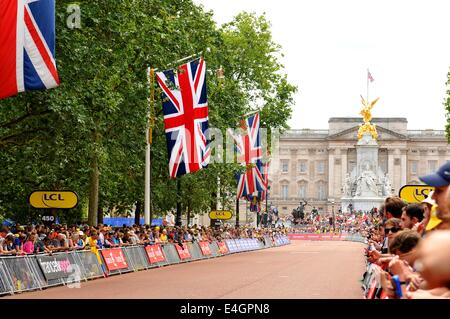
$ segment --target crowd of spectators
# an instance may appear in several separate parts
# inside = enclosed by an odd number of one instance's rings
[[[333,220],[333,216],[329,214],[324,216],[319,215],[315,216],[311,214],[305,216],[305,218],[299,221],[298,224],[292,227],[292,233],[314,233],[318,234],[325,233],[331,233],[342,234],[340,233],[354,234],[358,233],[367,234],[369,229],[380,222],[381,218],[376,209],[371,211],[361,211],[345,213],[340,212],[335,216],[335,220]]]
[[[367,234],[369,246],[366,251],[368,263],[378,265],[373,267],[377,280],[384,295],[392,299],[406,298],[411,299],[438,298],[450,298],[450,167],[450,161],[441,167],[437,172],[420,178],[422,182],[435,188],[422,203],[408,204],[398,197],[389,197],[385,199],[384,204],[380,209],[382,219],[370,227]]]
[[[17,224],[11,228],[4,226],[0,228],[0,255],[16,255],[59,252],[64,251],[90,249],[96,252],[97,249],[134,245],[145,245],[159,243],[178,243],[200,241],[221,241],[225,239],[250,238],[256,238],[263,241],[264,236],[287,235],[288,229],[284,227],[270,228],[256,228],[244,226],[240,227],[223,226],[219,228],[194,225],[190,227],[186,226],[160,226],[138,225],[118,227],[113,227],[101,224],[95,227],[91,227],[87,225],[53,225],[49,227],[42,225],[30,225],[24,226]]]

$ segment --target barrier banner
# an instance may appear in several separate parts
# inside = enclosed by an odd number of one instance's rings
[[[204,241],[200,241],[202,242],[199,242],[199,245],[203,255],[206,256],[213,254],[211,252],[211,250],[209,244],[209,242]]]
[[[303,234],[297,234],[293,233],[295,234],[289,234],[288,237],[289,240],[325,240],[330,241],[341,240],[345,240],[345,236],[341,235],[331,234],[307,234],[309,233]],[[286,243],[288,244],[287,240]]]
[[[226,243],[229,249],[229,252],[233,253],[238,251],[238,247],[236,243],[236,241],[231,239],[232,240],[225,240]]]
[[[38,261],[40,267],[47,281],[55,279],[67,278],[75,269],[66,255],[56,255],[52,256],[38,256],[36,257]]]
[[[155,244],[153,245],[147,245],[145,248],[148,258],[151,264],[165,261],[165,257],[162,251],[160,244]]]
[[[370,287],[367,295],[367,299],[374,299],[375,297],[375,293],[377,286],[377,281],[374,279],[373,279],[370,285]]]
[[[182,248],[179,244],[175,244],[176,249],[181,260],[187,259],[192,257],[191,256],[191,255],[186,244],[184,242]]]
[[[113,249],[109,249],[101,250],[101,253],[105,261],[107,267],[109,271],[128,268],[128,265],[121,248],[111,248]]]
[[[229,252],[228,248],[225,243],[226,242],[217,242],[219,248],[219,252],[222,254],[225,254]]]

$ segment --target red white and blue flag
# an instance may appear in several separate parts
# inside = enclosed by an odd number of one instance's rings
[[[15,95],[19,92],[31,90],[40,90],[53,88],[58,86],[60,82],[55,63],[55,0],[0,0],[0,99]]]
[[[210,152],[207,136],[205,135],[208,128],[208,109],[206,83],[206,66],[203,57],[179,66],[177,72],[170,70],[156,73],[158,83],[162,91],[163,108],[165,129],[169,158],[169,173],[171,178],[175,178],[182,175],[195,172],[207,166],[209,162]]]
[[[262,173],[262,149],[260,139],[260,118],[258,113],[253,115],[242,121],[242,126],[243,134],[234,134],[230,130],[230,132],[235,142],[235,148],[238,154],[238,161],[247,168],[245,174],[238,174],[236,177],[238,183],[237,194],[238,198],[250,196],[257,192],[265,190],[266,186]]]
[[[372,81],[373,83],[374,79],[371,74],[368,68],[367,70],[368,76],[368,81],[369,79],[371,83]]]

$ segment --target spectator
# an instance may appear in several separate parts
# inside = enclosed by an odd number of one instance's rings
[[[447,193],[450,183],[450,161],[448,161],[438,169],[435,173],[425,176],[418,177],[420,180],[426,184],[435,188],[432,197],[435,201],[438,206],[437,216],[441,219],[445,216],[449,214],[448,206]]]
[[[387,219],[396,218],[400,219],[402,214],[402,210],[406,205],[406,204],[402,199],[398,197],[393,196],[391,197],[387,197],[384,202],[385,218]]]
[[[425,298],[450,297],[449,285],[450,279],[450,231],[447,230],[443,231],[438,231],[428,235],[419,246],[419,258],[415,265],[417,269],[421,274],[426,282],[426,292],[422,289],[414,293],[407,293],[407,298]]]
[[[400,223],[401,225],[401,219],[395,218],[391,218],[386,221],[385,225],[384,230],[386,237],[385,245],[383,245],[383,251],[382,249],[383,254],[388,252],[388,248],[390,244],[396,235],[397,232],[401,230]]]
[[[27,254],[31,254],[34,253],[35,249],[35,244],[37,240],[37,236],[34,234],[30,234],[25,241],[25,242],[23,245],[23,253]]]
[[[432,207],[436,205],[435,210],[437,206],[435,202],[432,198],[434,192],[432,190],[428,195],[428,197],[421,202],[424,210],[424,214],[423,215],[424,217],[422,221],[416,228],[416,229],[421,236],[425,236],[424,235],[426,231],[426,228],[430,219]]]
[[[0,254],[15,254],[16,252],[16,250],[14,248],[14,244],[15,236],[11,233],[9,233],[4,239],[1,246],[0,247]]]
[[[403,210],[401,218],[401,228],[404,229],[413,229],[415,226],[417,229],[417,224],[421,222],[422,221],[424,217],[424,213],[423,206],[420,204],[410,204],[403,208]]]
[[[393,254],[398,255],[400,259],[405,260],[409,265],[413,265],[417,258],[417,246],[421,238],[417,232],[412,230],[407,229],[399,232],[397,234],[393,239],[389,246],[389,251]]]
[[[167,243],[168,241],[167,230],[165,229],[164,228],[159,238],[162,243]]]

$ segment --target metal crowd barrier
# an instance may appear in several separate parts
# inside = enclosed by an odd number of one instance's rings
[[[168,262],[168,264],[176,264],[181,262],[181,260],[174,245],[170,244],[163,244],[162,247],[164,253]]]
[[[207,258],[207,256],[204,256],[202,252],[198,243],[199,242],[187,242],[186,244],[191,255],[191,260],[197,260]]]
[[[147,256],[146,255],[143,246],[130,246],[128,247],[123,247],[122,249],[125,255],[127,262],[128,260],[131,264],[131,269],[135,271],[137,271],[147,269],[151,266]]]
[[[34,290],[41,290],[48,287],[71,284],[111,275],[119,274],[196,260],[212,258],[239,252],[249,251],[283,245],[290,243],[286,236],[276,236],[274,245],[271,237],[265,235],[264,242],[256,238],[232,239],[224,240],[229,252],[222,254],[216,241],[209,243],[211,254],[204,256],[198,242],[186,243],[192,258],[181,260],[174,244],[160,244],[161,249],[165,260],[151,263],[145,247],[141,245],[120,247],[124,264],[117,269],[109,270],[102,251],[107,255],[108,249],[99,250],[98,255],[88,250],[52,253],[51,255],[43,254],[19,256],[0,256],[0,295],[11,294]],[[110,264],[111,260],[115,260],[111,252]]]
[[[219,250],[219,247],[216,241],[214,241],[209,244],[210,249],[212,254],[211,257],[218,257],[222,255]]]

